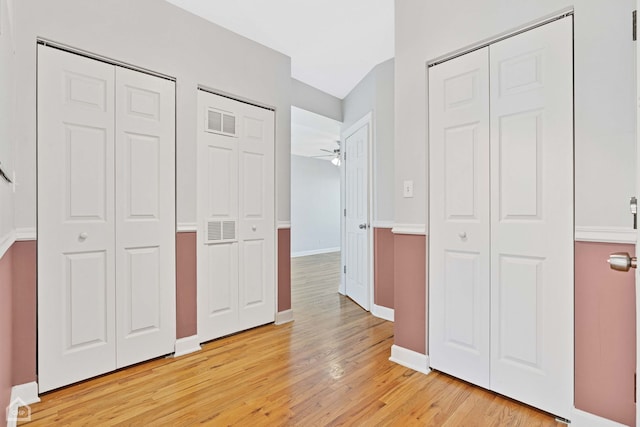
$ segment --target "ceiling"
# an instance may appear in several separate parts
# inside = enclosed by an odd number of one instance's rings
[[[167,0],[171,3],[206,19],[291,57],[292,77],[339,98],[343,99],[374,66],[394,56],[394,0],[324,0],[318,1],[294,0]]]

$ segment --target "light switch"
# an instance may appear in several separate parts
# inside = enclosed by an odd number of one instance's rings
[[[405,180],[403,184],[403,197],[406,198],[412,198],[413,196],[413,181],[411,180]]]

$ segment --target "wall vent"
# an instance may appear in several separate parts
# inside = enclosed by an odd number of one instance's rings
[[[212,108],[207,108],[206,115],[206,126],[205,130],[208,132],[229,136],[237,136],[236,121],[236,116],[232,113]]]
[[[209,244],[218,243],[227,243],[236,241],[236,220],[229,221],[211,220],[207,220],[205,224],[206,236],[205,243]]]

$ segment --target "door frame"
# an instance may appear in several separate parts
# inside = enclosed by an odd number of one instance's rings
[[[369,128],[368,134],[367,177],[367,206],[368,210],[367,215],[367,269],[369,277],[368,284],[368,300],[369,306],[367,309],[370,313],[374,305],[375,296],[373,250],[373,227],[372,227],[374,208],[373,167],[373,143],[375,136],[375,132],[373,126],[374,114],[373,110],[367,113],[357,121],[341,132],[341,156],[342,162],[340,168],[340,208],[341,226],[341,267],[339,293],[346,296],[346,275],[344,271],[346,264],[346,231],[346,219],[344,213],[346,206],[346,174],[345,163],[349,160],[345,160],[344,155],[346,147],[346,139],[367,124]]]
[[[637,166],[640,165],[640,72],[640,41],[636,41],[636,108],[636,198],[640,189],[640,171]],[[640,369],[640,286],[640,272],[637,268],[633,270],[634,272],[635,283],[636,325],[636,376]],[[635,232],[636,239],[635,248],[635,252],[636,258],[640,253],[640,227]],[[640,426],[640,409],[636,403],[636,425]],[[640,391],[637,386],[635,398],[636,402],[640,402]],[[636,10],[640,4],[640,0],[635,2]]]

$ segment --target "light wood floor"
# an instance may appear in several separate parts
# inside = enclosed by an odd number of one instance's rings
[[[393,340],[393,324],[374,317],[337,292],[340,266],[338,253],[293,259],[292,264],[292,299],[296,321],[281,326],[269,325],[205,344],[202,351],[178,358],[158,359],[43,395],[41,403],[32,405],[32,425],[191,425],[196,424],[254,426],[394,425],[465,426],[548,426],[557,425],[551,416],[439,373],[423,375],[388,361]]]

